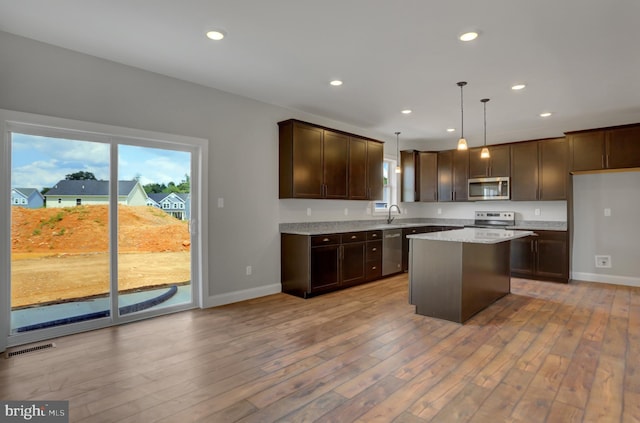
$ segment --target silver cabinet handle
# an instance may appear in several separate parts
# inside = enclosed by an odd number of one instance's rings
[[[352,235],[351,238],[351,239],[355,239],[358,237],[356,235]]]
[[[372,248],[372,251],[375,251],[373,252],[377,251],[377,248]]]
[[[326,242],[330,241],[330,239],[329,238],[325,238],[321,241]]]

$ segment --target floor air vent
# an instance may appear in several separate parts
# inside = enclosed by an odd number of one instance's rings
[[[29,347],[18,350],[8,352],[5,354],[5,358],[10,358],[16,356],[21,355],[32,352],[38,351],[55,347],[55,343],[47,343],[49,344],[44,344],[31,347]]]

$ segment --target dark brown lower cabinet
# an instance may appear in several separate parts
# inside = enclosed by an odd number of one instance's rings
[[[305,298],[319,294],[356,285],[381,278],[382,256],[382,243],[381,239],[382,231],[362,231],[357,232],[338,234],[316,235],[312,236],[291,234],[281,234],[281,275],[282,291],[287,293]]]
[[[569,277],[568,234],[563,231],[535,231],[536,235],[511,241],[511,275],[515,277],[568,283]]]
[[[311,262],[310,285],[310,292],[321,292],[321,291],[334,289],[340,284],[340,247],[337,243],[336,245],[320,246],[311,248]]]
[[[341,283],[344,287],[356,285],[364,282],[366,278],[365,269],[365,248],[366,242],[356,242],[341,245],[342,253],[341,262],[342,266],[341,271]]]

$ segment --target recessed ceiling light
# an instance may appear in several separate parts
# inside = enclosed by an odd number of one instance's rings
[[[400,112],[403,114],[411,114],[412,112],[412,110],[410,109],[405,109]]]
[[[450,132],[455,132],[455,128],[449,128],[445,131]]]
[[[539,116],[542,117],[548,117],[552,115],[552,113],[550,112],[543,112],[542,114],[541,112]]]
[[[516,84],[511,87],[511,89],[516,91],[524,89],[527,86],[524,84]]]
[[[478,37],[478,33],[476,32],[468,32],[460,35],[459,38],[461,41],[465,41],[465,42],[474,40]]]
[[[206,35],[209,39],[217,41],[221,40],[225,37],[225,33],[223,31],[219,30],[211,30],[206,33]]]
[[[335,86],[340,86],[344,83],[340,80],[332,80],[331,82],[330,80],[330,85]]]

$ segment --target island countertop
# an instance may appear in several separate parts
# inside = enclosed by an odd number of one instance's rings
[[[477,228],[465,228],[446,231],[411,235],[406,236],[410,239],[442,241],[468,243],[493,244],[533,235],[535,232],[523,230],[497,229]]]

